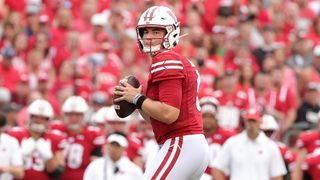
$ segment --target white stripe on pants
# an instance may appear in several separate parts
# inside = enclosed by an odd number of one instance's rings
[[[160,180],[164,179],[171,180],[196,180],[200,178],[204,172],[208,165],[209,161],[209,151],[208,144],[203,134],[196,134],[194,135],[187,135],[166,140],[149,167],[147,167],[144,175],[145,179],[151,179]]]

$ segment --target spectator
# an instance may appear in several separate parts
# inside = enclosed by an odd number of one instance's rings
[[[254,70],[251,64],[244,64],[240,67],[239,84],[240,88],[247,92],[248,90],[249,89],[253,87],[253,82],[255,74]]]
[[[299,31],[295,33],[297,34],[297,37],[295,42],[292,42],[292,56],[290,57],[289,58],[286,63],[287,63],[289,67],[296,71],[296,73],[300,73],[301,69],[305,68],[311,65],[312,64],[313,56],[312,50],[313,48],[313,42],[305,37],[305,32],[299,32]]]
[[[294,70],[289,67],[286,63],[287,62],[286,51],[285,47],[286,48],[285,44],[281,43],[276,43],[278,44],[274,44],[272,53],[272,57],[275,61],[275,63],[277,66],[282,72],[282,74],[279,80],[281,80],[280,83],[289,88],[290,88],[293,93],[296,94],[297,79],[296,78]]]
[[[316,82],[320,83],[320,77],[319,73],[320,69],[320,45],[318,45],[313,48],[313,58],[312,65],[305,69],[300,75],[298,81],[298,91],[301,92],[301,90],[305,87],[308,82]]]
[[[320,94],[319,93],[320,89],[320,85],[317,83],[313,82],[309,82],[304,88],[302,93],[302,101],[300,106],[297,112],[297,118],[295,122],[295,124],[301,124],[302,129],[301,130],[311,129],[316,128],[317,125],[319,120],[320,106],[319,102],[320,98]]]
[[[253,180],[256,179],[271,179],[275,180],[282,179],[282,176],[286,174],[286,169],[279,150],[277,146],[273,141],[266,137],[264,133],[260,131],[261,117],[260,113],[254,109],[250,109],[245,112],[243,116],[245,123],[245,130],[241,133],[228,139],[225,144],[224,144],[220,153],[214,162],[214,178],[218,180],[223,180],[226,176],[230,176],[230,180],[237,179]],[[241,156],[239,156],[239,152],[241,152]]]
[[[0,146],[2,153],[1,151],[0,160],[0,179],[3,180],[8,180],[19,179],[23,178],[24,174],[22,155],[20,149],[18,141],[14,138],[5,133],[6,125],[6,119],[5,115],[1,114],[0,115]]]
[[[64,8],[65,7],[60,7],[57,11],[56,15],[55,27],[51,32],[52,38],[51,36],[52,44],[53,46],[58,49],[64,46],[65,45],[65,41],[64,40],[66,39],[67,35],[70,31],[72,26],[72,21],[73,17],[71,13],[70,9]]]
[[[29,75],[25,73],[20,75],[20,80],[16,86],[16,87],[13,93],[12,94],[12,102],[13,102],[20,106],[26,106],[28,98],[33,91],[31,89],[29,85]]]
[[[8,129],[18,126],[18,113],[20,108],[15,104],[13,103],[9,103],[5,105],[0,109],[1,113],[2,111],[6,117],[7,121],[7,125],[6,123],[7,129]]]
[[[16,68],[12,65],[12,61],[15,56],[15,50],[9,45],[5,45],[1,50],[1,55],[0,60],[1,58],[0,71],[0,75],[1,85],[9,89],[11,93],[13,93],[18,83],[20,78],[19,74]]]
[[[262,72],[258,72],[255,76],[253,80],[253,88],[249,88],[247,92],[248,94],[248,104],[249,108],[253,108],[257,109],[261,111],[265,110],[269,105],[270,101],[270,95],[271,85],[269,81],[270,75],[266,73]]]
[[[262,68],[263,60],[265,59],[266,55],[270,54],[273,50],[273,46],[275,42],[275,35],[273,27],[269,25],[266,25],[261,28],[261,33],[263,40],[263,44],[259,47],[253,50],[253,54],[257,60],[258,65]]]
[[[128,146],[128,142],[124,134],[115,132],[109,135],[107,139],[107,154],[105,157],[97,159],[89,164],[85,172],[84,176],[84,180],[103,180],[107,179],[118,180],[133,180],[142,178],[142,173],[141,169],[127,158],[124,154],[125,151]]]
[[[222,90],[218,90],[213,93],[213,96],[218,100],[220,104],[218,112],[217,117],[218,118],[220,127],[231,130],[235,130],[239,128],[240,122],[239,124],[240,111],[241,111],[247,108],[247,93],[244,91],[238,88],[238,81],[237,72],[236,72],[232,70],[227,70],[223,78],[223,88]]]
[[[107,20],[104,14],[94,14],[91,19],[91,23],[92,29],[88,32],[83,34],[80,38],[80,49],[85,53],[92,53],[99,49],[99,35],[100,37],[103,33],[104,28],[106,25],[107,24]]]
[[[272,91],[270,96],[270,100],[267,109],[266,107],[266,112],[274,116],[279,120],[280,124],[280,136],[282,136],[285,131],[292,126],[296,118],[297,106],[297,98],[296,96],[290,87],[283,83],[284,72],[282,68],[280,67],[276,67],[271,71],[272,85]]]

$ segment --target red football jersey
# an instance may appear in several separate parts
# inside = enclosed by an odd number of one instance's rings
[[[146,94],[148,98],[158,101],[159,99],[159,82],[165,80],[182,79],[182,95],[181,100],[180,113],[178,119],[174,123],[170,124],[166,124],[159,121],[153,118],[150,118],[154,133],[156,139],[159,144],[163,144],[169,138],[191,134],[203,134],[202,117],[200,111],[200,107],[198,103],[198,90],[200,83],[200,79],[199,74],[194,65],[186,58],[172,51],[166,51],[156,55],[152,60],[152,64],[150,68]]]
[[[292,152],[293,151],[290,151],[286,145],[281,142],[276,142],[276,143],[278,146],[281,153],[283,159],[286,164],[290,166],[293,164],[291,163],[294,163],[297,157],[297,154]]]
[[[312,179],[316,180],[317,179],[320,177],[320,154],[314,153],[316,154],[311,154],[305,157],[307,158],[304,159],[303,168],[304,170],[308,170],[309,174],[311,175]]]
[[[32,157],[23,157],[25,173],[23,180],[33,180],[35,179],[48,180],[50,179],[45,169],[45,160],[40,156],[39,152],[35,151],[32,153]],[[65,140],[60,131],[52,130],[51,131],[45,132],[42,137],[46,140],[50,140],[51,142],[51,149],[53,153],[53,154],[57,151],[63,150],[65,146],[66,145]],[[23,139],[26,139],[30,137],[30,133],[27,129],[18,127],[14,127],[8,131],[8,134],[14,137],[21,143]]]
[[[302,148],[306,148],[308,154],[312,153],[315,149],[320,148],[320,132],[318,131],[306,131],[299,135],[299,137],[297,141],[297,147]]]
[[[143,156],[142,155],[142,153],[141,155],[143,148],[143,142],[136,136],[132,134],[129,136],[128,137],[128,147],[126,151],[127,153],[128,158],[129,158],[132,162],[135,158]]]
[[[91,154],[93,150],[97,148],[101,148],[104,143],[105,138],[104,137],[102,131],[95,127],[85,126],[82,132],[78,134],[72,135],[69,133],[67,129],[62,122],[55,122],[51,124],[51,128],[61,130],[67,141],[67,146],[65,150],[66,168],[63,174],[60,179],[63,180],[71,180],[69,179],[78,180],[82,180],[84,172],[90,161]]]

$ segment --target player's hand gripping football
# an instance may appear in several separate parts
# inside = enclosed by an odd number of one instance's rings
[[[133,103],[133,97],[138,94],[141,94],[142,92],[142,85],[141,85],[137,88],[135,88],[128,83],[126,78],[119,81],[121,85],[115,87],[114,94],[120,96],[119,98],[114,99],[115,102],[119,102],[123,100],[124,100],[130,103]]]

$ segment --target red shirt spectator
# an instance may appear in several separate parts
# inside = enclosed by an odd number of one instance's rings
[[[20,80],[20,76],[18,72],[14,67],[12,64],[12,57],[13,59],[15,52],[13,51],[15,50],[10,47],[3,47],[1,51],[2,54],[0,68],[0,75],[1,85],[9,89],[12,94],[15,90],[16,86]]]

